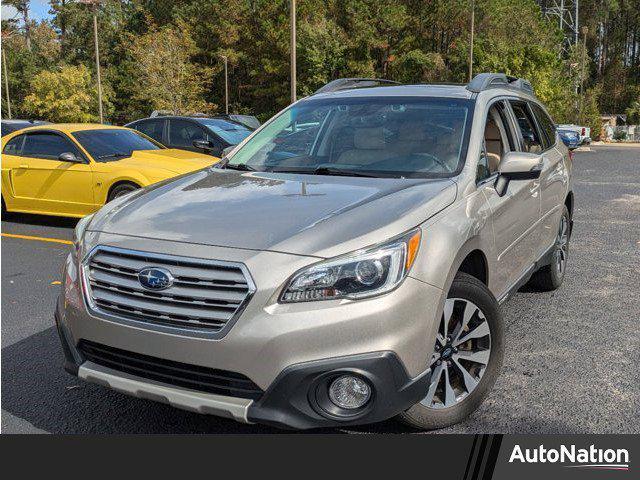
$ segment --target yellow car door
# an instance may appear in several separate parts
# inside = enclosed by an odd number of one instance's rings
[[[94,199],[92,166],[88,160],[65,134],[51,130],[39,130],[23,134],[24,141],[16,156],[19,162],[11,161],[14,166],[9,173],[15,201],[15,209],[35,213],[58,215],[83,216],[93,212],[96,208]]]

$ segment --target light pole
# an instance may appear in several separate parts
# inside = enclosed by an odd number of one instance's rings
[[[586,73],[586,39],[588,31],[588,27],[584,25],[581,29],[581,33],[583,34],[583,43],[581,76],[580,79],[581,84],[580,91],[580,97],[579,120],[580,124],[584,123],[583,122],[583,114],[584,98],[585,94],[584,89],[584,84]]]
[[[98,99],[99,119],[101,124],[103,122],[102,92],[101,81],[101,75],[99,53],[98,35],[97,16],[97,9],[102,0],[80,0],[80,2],[91,6],[93,11],[93,20],[94,42],[95,48],[96,70],[97,77]]]
[[[290,0],[290,21],[291,35],[290,33],[291,44],[290,48],[291,50],[291,103],[293,103],[297,100],[296,89],[296,0]]]
[[[471,18],[470,37],[469,58],[468,73],[468,77],[469,75],[468,81],[471,82],[473,75],[473,46],[474,38],[475,16],[475,0],[472,0],[471,5]]]
[[[224,68],[225,90],[225,114],[227,114],[228,116],[229,111],[228,104],[229,106],[228,97],[228,57],[225,55],[221,56],[224,62]]]
[[[9,95],[9,91],[8,76],[6,56],[5,53],[5,49],[2,49],[2,57],[4,73],[5,82],[6,97],[7,107],[8,119],[11,119],[12,117],[11,111],[11,107]]]

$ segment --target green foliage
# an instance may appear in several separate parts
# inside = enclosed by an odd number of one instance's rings
[[[613,134],[613,140],[618,141],[622,141],[626,140],[627,136],[627,135],[626,131],[620,130],[615,130]]]
[[[216,107],[202,100],[210,75],[210,69],[196,66],[191,60],[191,56],[196,53],[195,44],[189,34],[187,27],[182,25],[180,29],[168,26],[160,29],[154,29],[143,35],[133,39],[130,49],[133,60],[132,70],[133,77],[139,87],[135,94],[135,99],[147,102],[154,110],[170,110],[178,114],[210,111]]]
[[[153,108],[186,111],[214,111],[223,104],[224,82],[222,55],[228,57],[230,111],[254,114],[265,120],[290,102],[290,75],[289,0],[103,0],[97,14],[103,83],[111,87],[109,121],[123,123],[148,115]],[[611,1],[581,0],[581,24],[589,27],[586,52],[581,42],[566,55],[559,55],[562,36],[555,21],[546,20],[535,0],[475,0],[474,74],[492,71],[528,78],[557,122],[591,122],[597,132],[599,112],[621,113],[640,97],[640,15],[640,0]],[[332,79],[347,76],[383,77],[407,83],[434,82],[467,82],[471,0],[297,0],[297,58],[298,98],[309,94]],[[3,47],[6,51],[13,110],[17,116],[31,110],[24,104],[31,79],[43,71],[58,72],[61,65],[84,65],[95,79],[95,58],[92,8],[71,0],[51,0],[52,22],[24,22],[24,15],[16,22],[2,21]],[[585,95],[578,94],[583,83]],[[28,6],[28,0],[15,1]]]
[[[633,101],[629,108],[625,112],[627,116],[627,123],[631,125],[631,124],[636,125],[640,124],[640,94],[637,99],[637,100]]]
[[[25,98],[23,104],[23,111],[36,118],[46,119],[53,122],[98,122],[97,111],[97,93],[95,84],[88,69],[82,66],[64,66],[54,71],[44,70],[35,76],[30,83],[29,93]],[[111,110],[110,98],[110,91],[108,87],[103,90],[103,107],[107,113]]]

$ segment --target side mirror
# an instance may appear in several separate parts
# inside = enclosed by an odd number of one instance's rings
[[[501,197],[505,194],[507,190],[509,182],[513,180],[529,180],[539,178],[543,165],[543,160],[541,155],[524,152],[508,152],[503,157],[498,167],[498,177],[495,184],[496,191]]]
[[[194,140],[193,142],[193,146],[204,150],[210,150],[214,148],[211,142],[206,140]]]
[[[82,160],[77,157],[74,153],[70,152],[64,152],[59,155],[58,158],[59,161],[75,163],[82,163]]]

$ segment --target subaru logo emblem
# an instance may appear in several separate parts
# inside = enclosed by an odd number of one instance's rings
[[[138,279],[140,284],[145,288],[151,290],[162,290],[170,287],[174,281],[172,274],[167,270],[163,268],[153,267],[148,267],[138,271]]]

